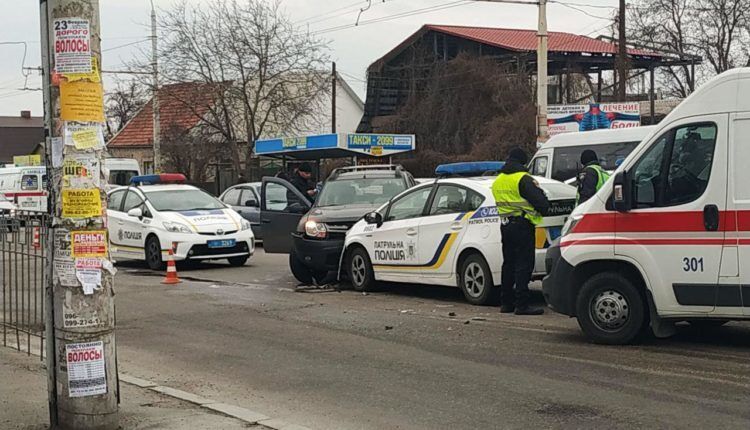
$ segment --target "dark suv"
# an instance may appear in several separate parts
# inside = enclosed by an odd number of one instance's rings
[[[264,177],[261,190],[261,223],[264,234],[264,250],[268,253],[289,253],[290,268],[296,279],[305,284],[324,281],[330,272],[337,271],[346,233],[350,227],[367,213],[376,209],[396,195],[416,184],[414,177],[399,165],[379,165],[346,167],[334,170],[323,185],[322,189],[313,204],[287,181],[280,178]]]

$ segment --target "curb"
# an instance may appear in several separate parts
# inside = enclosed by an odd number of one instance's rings
[[[260,425],[275,430],[312,430],[306,427],[288,423],[278,419],[273,419],[260,413],[244,408],[219,402],[177,389],[159,385],[153,382],[122,373],[119,376],[120,381],[146,389],[171,397],[191,403],[203,408],[237,419],[251,425]]]

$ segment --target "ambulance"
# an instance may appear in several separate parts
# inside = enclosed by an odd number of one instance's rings
[[[439,166],[436,173],[440,178],[411,188],[395,196],[375,211],[368,213],[347,232],[341,264],[341,272],[347,275],[355,290],[364,291],[372,289],[378,281],[399,282],[459,287],[470,304],[489,305],[498,302],[502,259],[501,221],[491,189],[497,175],[483,176],[488,172],[498,172],[503,163],[491,162],[470,162]],[[551,204],[548,215],[536,229],[536,260],[535,275],[541,277],[544,273],[546,248],[560,235],[562,226],[575,205],[575,188],[557,181],[536,177],[537,181],[546,194]]]
[[[750,67],[727,71],[706,83],[668,115],[628,157],[595,196],[575,210],[564,226],[559,244],[551,247],[547,254],[548,275],[543,282],[544,297],[554,311],[576,318],[583,332],[594,342],[609,344],[629,344],[650,329],[658,338],[672,335],[679,320],[702,326],[719,326],[730,320],[750,319],[750,155]]]
[[[29,166],[17,167],[13,165],[6,165],[6,167],[0,168],[0,193],[4,195],[6,199],[13,203],[18,210],[23,211],[27,211],[46,212],[47,208],[46,173],[46,168],[42,166]]]

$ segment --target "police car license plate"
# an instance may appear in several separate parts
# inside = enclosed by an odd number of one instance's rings
[[[208,249],[209,248],[223,248],[234,247],[236,243],[235,239],[228,239],[226,240],[212,240],[207,242]]]

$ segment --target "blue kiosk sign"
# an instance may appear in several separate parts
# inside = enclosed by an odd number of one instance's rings
[[[341,158],[363,156],[386,157],[415,150],[415,135],[379,134],[325,134],[308,136],[257,140],[255,146],[255,153],[259,156],[285,157],[301,159]]]

